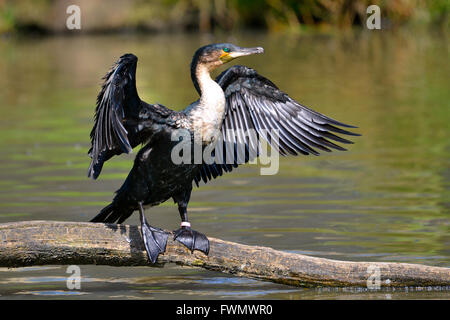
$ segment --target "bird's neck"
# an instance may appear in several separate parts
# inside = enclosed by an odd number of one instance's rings
[[[210,104],[221,103],[224,98],[224,94],[222,89],[218,83],[211,78],[210,71],[207,66],[203,65],[199,65],[196,69],[195,78],[196,78],[196,82],[199,88],[200,97],[200,101],[205,105]]]
[[[212,85],[217,84],[210,76],[210,72],[214,69],[206,64],[200,63],[194,58],[191,64],[191,77],[194,85],[196,89],[200,96],[208,92],[209,87]]]
[[[201,132],[203,142],[206,143],[212,142],[219,134],[225,111],[225,96],[223,91],[219,84],[211,78],[210,72],[211,70],[205,64],[198,64],[193,68],[192,78],[195,86],[200,95],[200,99],[191,114],[195,131]]]

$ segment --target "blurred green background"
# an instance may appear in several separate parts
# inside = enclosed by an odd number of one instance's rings
[[[170,1],[0,1],[0,201],[0,223],[30,220],[88,221],[109,202],[128,174],[137,151],[109,160],[97,182],[87,179],[89,139],[96,99],[102,77],[120,55],[130,51],[138,56],[137,85],[141,99],[180,110],[198,98],[190,78],[189,64],[196,48],[212,42],[232,42],[241,46],[263,46],[266,54],[242,58],[233,62],[254,68],[299,102],[338,120],[358,126],[361,134],[347,152],[335,152],[317,157],[281,157],[279,174],[261,177],[258,166],[248,165],[194,190],[189,207],[191,221],[197,230],[215,238],[329,258],[354,261],[396,261],[449,267],[450,263],[450,77],[448,23],[448,1],[330,1],[242,1]],[[7,269],[0,268],[0,299],[53,298],[232,299],[341,299],[450,298],[449,289],[380,291],[297,288],[235,277],[205,270],[169,265],[162,269],[129,267],[82,266],[82,291],[67,291],[65,267],[59,266]],[[175,204],[169,201],[146,212],[149,222],[156,226],[173,230],[180,224]],[[365,26],[367,4],[380,4],[383,30],[368,30]],[[81,8],[81,30],[66,30],[66,7],[77,3]],[[132,215],[126,224],[139,224],[138,219]]]
[[[384,27],[393,27],[417,25],[433,26],[443,29],[448,28],[449,20],[450,0],[358,0],[228,0],[155,0],[151,1],[141,0],[110,0],[106,1],[96,0],[44,0],[24,1],[0,0],[0,32],[39,32],[46,33],[65,32],[65,16],[61,14],[68,5],[75,4],[82,7],[83,22],[82,32],[142,31],[197,30],[202,32],[219,31],[232,31],[238,29],[261,29],[273,32],[281,31],[298,33],[309,29],[328,31],[347,29],[355,26],[364,27],[367,15],[366,8],[373,4],[380,6]]]

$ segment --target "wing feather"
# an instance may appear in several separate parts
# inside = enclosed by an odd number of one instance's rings
[[[141,101],[138,95],[136,87],[136,78],[137,57],[132,54],[126,54],[121,56],[111,69],[103,78],[104,81],[100,92],[97,97],[97,102],[94,120],[94,125],[90,135],[91,139],[91,147],[88,153],[92,160],[88,172],[88,176],[96,179],[100,173],[104,162],[113,156],[123,153],[130,153],[134,147],[148,140],[152,133],[146,126],[139,126],[140,121],[157,120],[168,116],[173,111],[157,104],[153,105]]]
[[[346,124],[328,117],[301,104],[291,98],[273,83],[250,68],[236,65],[228,69],[215,79],[224,91],[226,99],[226,110],[222,128],[223,148],[218,148],[216,159],[225,160],[209,164],[203,163],[200,172],[194,180],[197,185],[200,180],[206,182],[221,175],[225,172],[229,172],[240,164],[252,160],[259,155],[260,138],[268,142],[271,147],[282,155],[314,154],[319,156],[319,151],[331,152],[331,149],[345,151],[346,149],[330,141],[330,140],[346,144],[354,143],[335,134],[358,136],[360,135],[341,128],[356,128],[355,126]],[[243,144],[246,150],[245,159],[236,155],[236,150]],[[245,133],[251,130],[256,131],[256,138],[252,139]]]

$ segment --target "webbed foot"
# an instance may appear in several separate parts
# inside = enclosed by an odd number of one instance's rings
[[[148,224],[145,217],[143,208],[140,202],[139,206],[141,225],[142,234],[147,254],[153,265],[157,260],[159,254],[165,252],[166,247],[168,238],[168,233],[161,229],[152,226]]]
[[[198,250],[208,255],[210,246],[209,245],[209,241],[205,235],[192,229],[189,227],[184,226],[174,232],[174,239],[181,243],[193,252],[194,250]]]
[[[153,227],[146,223],[141,225],[144,242],[145,247],[149,258],[153,264],[157,261],[159,254],[165,252],[166,247],[168,238],[168,233],[158,228]]]

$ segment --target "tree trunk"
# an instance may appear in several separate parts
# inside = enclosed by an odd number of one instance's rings
[[[166,252],[159,256],[157,264],[172,263],[189,266],[194,266],[233,274],[237,276],[248,277],[296,286],[369,287],[367,288],[418,286],[450,286],[450,268],[436,267],[415,264],[380,262],[351,262],[334,260],[278,251],[268,247],[251,246],[210,238],[210,251],[208,257],[197,250],[193,253],[169,236]],[[151,266],[145,252],[139,226],[74,222],[30,221],[0,224],[0,267],[14,267],[36,265],[92,264],[118,266]]]

